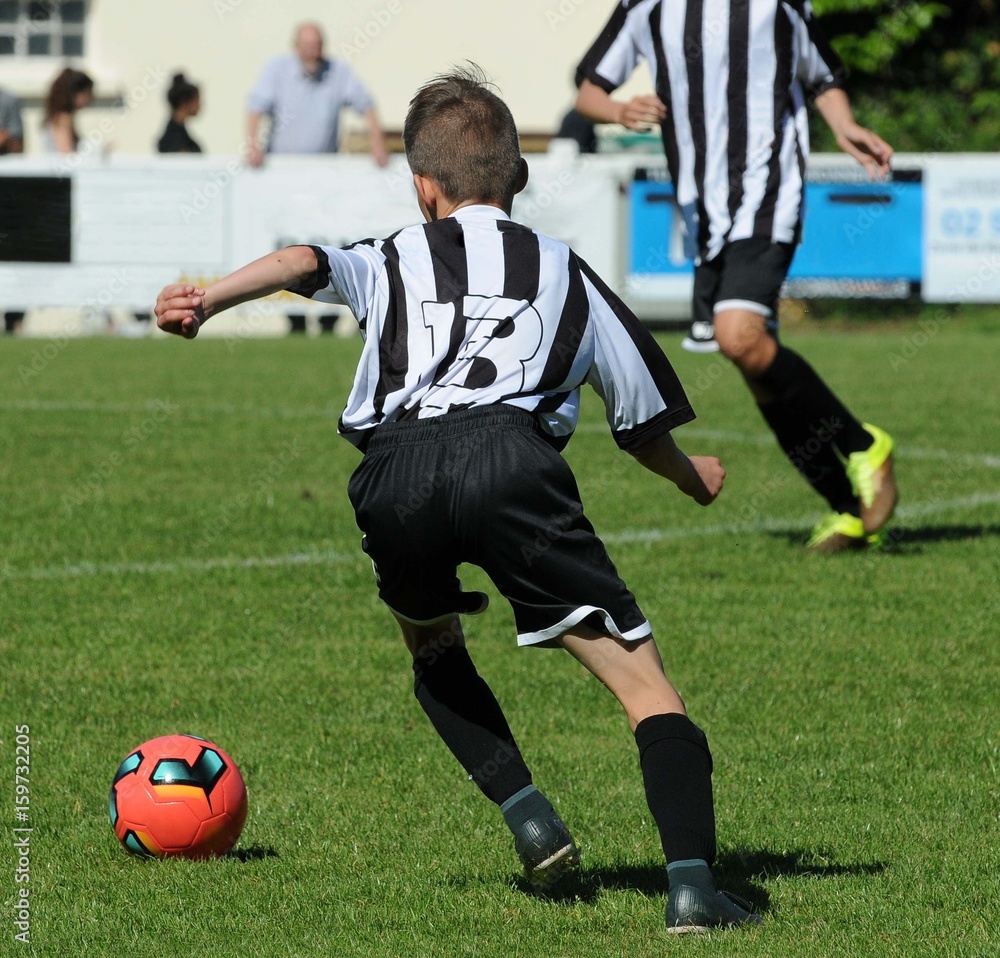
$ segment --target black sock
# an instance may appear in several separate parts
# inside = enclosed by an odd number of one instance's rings
[[[413,661],[415,696],[439,735],[487,798],[499,805],[533,783],[531,775],[520,753],[501,708],[488,685],[479,675],[466,649],[460,646],[453,646],[444,650],[428,650]]]
[[[873,438],[847,409],[806,360],[790,349],[779,345],[777,354],[771,365],[756,380],[773,395],[775,401],[790,409],[797,409],[804,418],[812,432],[818,435],[827,435],[843,456],[870,448]]]
[[[824,498],[835,512],[859,515],[859,506],[843,463],[837,454],[829,434],[813,432],[808,421],[796,406],[789,406],[777,401],[759,405],[760,412],[777,438],[779,444],[789,460],[817,493]]]
[[[640,722],[635,731],[647,802],[660,834],[662,846],[668,863],[695,860],[711,865],[716,855],[715,821],[711,778],[713,765],[705,734],[686,716],[675,712],[648,717]]]

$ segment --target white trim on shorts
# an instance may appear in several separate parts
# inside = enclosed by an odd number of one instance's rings
[[[766,319],[772,318],[773,312],[772,308],[749,300],[739,299],[728,299],[717,302],[713,308],[713,315],[726,310],[733,309],[739,309],[748,311],[762,316]]]
[[[594,613],[601,615],[604,621],[604,626],[608,633],[614,637],[626,641],[636,641],[652,635],[652,628],[647,619],[640,625],[626,632],[620,630],[609,613],[601,608],[587,605],[579,607],[558,623],[543,630],[518,634],[517,639],[518,646],[529,646],[548,641],[562,635]]]
[[[451,620],[455,616],[474,616],[479,615],[485,612],[489,606],[488,600],[480,609],[470,612],[448,612],[430,619],[422,620],[416,619],[403,614],[388,604],[385,600],[381,600],[393,615],[402,620],[410,624],[423,627],[437,624]]]

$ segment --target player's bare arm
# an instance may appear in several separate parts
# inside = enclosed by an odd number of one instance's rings
[[[825,91],[816,98],[815,105],[835,136],[839,147],[858,161],[868,172],[873,179],[889,175],[893,148],[876,134],[857,123],[854,117],[847,94],[841,88],[832,88]]]
[[[589,80],[584,80],[580,87],[575,106],[579,113],[596,123],[616,123],[636,131],[645,131],[664,120],[667,114],[667,109],[660,99],[654,95],[637,96],[626,102],[613,99],[606,91]]]
[[[678,447],[670,434],[666,434],[632,451],[633,457],[644,467],[674,483],[680,491],[694,499],[698,504],[707,506],[715,500],[722,489],[726,474],[718,458],[698,456],[689,457]]]
[[[247,265],[204,289],[182,284],[169,285],[160,292],[154,311],[159,329],[193,340],[202,324],[214,315],[239,304],[263,297],[300,283],[315,275],[318,266],[315,253],[309,246],[293,246],[274,252]]]

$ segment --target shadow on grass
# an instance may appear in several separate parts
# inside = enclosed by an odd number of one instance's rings
[[[977,525],[942,525],[911,527],[891,527],[886,531],[884,541],[877,552],[905,554],[918,554],[923,552],[923,546],[941,543],[966,541],[990,537],[1000,537],[1000,526],[981,524]],[[793,545],[803,546],[806,536],[802,531],[782,530],[767,532],[770,537],[784,540]]]
[[[279,857],[277,851],[271,847],[255,847],[234,850],[227,854],[225,858],[245,863],[253,862],[270,858]]]
[[[859,863],[838,863],[820,851],[774,852],[764,849],[740,849],[720,855],[713,868],[719,887],[748,899],[759,913],[770,911],[770,895],[758,882],[777,877],[811,876],[819,878],[881,874],[888,866],[883,862]],[[592,903],[607,891],[628,890],[635,891],[647,897],[665,897],[668,884],[665,866],[610,865],[602,867],[583,867],[560,882],[556,889],[546,894],[537,892],[522,878],[517,879],[517,887],[524,892],[554,903]]]
[[[1000,537],[1000,526],[981,524],[977,525],[944,525],[894,529],[890,528],[887,533],[889,551],[898,546],[917,545],[971,540],[989,537]]]

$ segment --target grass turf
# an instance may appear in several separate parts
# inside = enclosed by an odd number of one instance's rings
[[[357,456],[334,432],[359,345],[337,341],[220,342],[10,341],[0,344],[0,481],[4,549],[0,561],[0,752],[4,771],[3,954],[383,955],[388,956],[654,956],[672,951],[735,956],[987,956],[1000,936],[998,577],[1000,570],[1000,395],[992,386],[1000,353],[1000,324],[953,321],[922,341],[915,326],[850,336],[802,330],[788,337],[856,409],[896,435],[904,505],[888,552],[820,558],[800,548],[820,505],[779,455],[733,371],[720,359],[682,354],[676,337],[663,338],[701,417],[676,435],[690,453],[720,453],[731,475],[722,500],[703,511],[614,449],[595,396],[586,395],[581,428],[568,449],[591,517],[655,628],[668,670],[713,744],[722,879],[766,913],[763,929],[674,942],[662,932],[663,867],[628,731],[609,695],[560,652],[515,649],[512,617],[501,600],[468,627],[473,654],[507,710],[539,785],[551,795],[584,848],[584,869],[557,901],[526,893],[500,816],[466,780],[413,701],[408,657],[375,593],[344,489]],[[214,738],[241,764],[250,792],[250,816],[236,856],[212,863],[135,861],[118,847],[107,821],[106,794],[118,761],[141,740],[179,730]],[[14,942],[14,729],[31,725],[31,939]],[[475,569],[465,585],[494,591]]]

